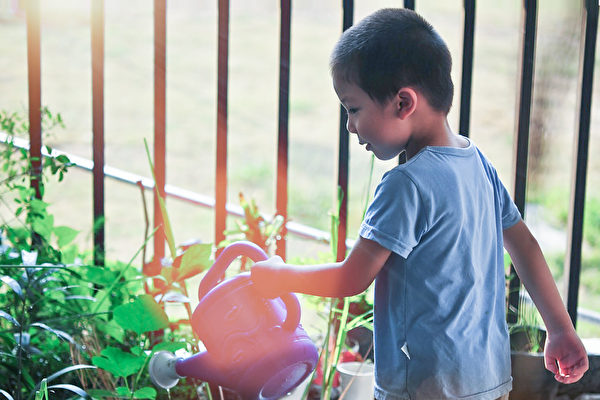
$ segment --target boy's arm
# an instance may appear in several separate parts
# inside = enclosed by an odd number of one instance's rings
[[[345,297],[358,294],[367,289],[392,252],[373,241],[360,237],[347,257],[343,262],[315,265],[295,265],[285,264],[280,257],[273,257],[266,261],[256,263],[251,269],[251,277],[258,290],[269,297],[276,297],[284,293],[293,292],[326,297]]]
[[[510,255],[516,271],[536,306],[545,324],[547,331],[547,339],[545,349],[545,360],[546,368],[555,374],[555,379],[563,383],[573,383],[580,379],[588,368],[588,360],[586,351],[575,331],[561,298],[553,278],[549,270],[539,245],[523,221],[503,231],[504,245]]]

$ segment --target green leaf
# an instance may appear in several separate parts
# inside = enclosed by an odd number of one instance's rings
[[[92,398],[95,398],[114,397],[114,393],[110,391],[102,389],[90,389],[89,388],[88,393]]]
[[[76,260],[79,255],[79,250],[76,244],[70,244],[72,245],[65,246],[60,249],[62,254],[62,262],[66,264],[74,264]]]
[[[61,338],[66,340],[73,344],[77,344],[74,340],[70,335],[63,331],[52,328],[45,324],[41,323],[34,323],[30,325],[33,327],[38,327],[50,332]]]
[[[37,385],[31,376],[29,369],[23,368],[21,371],[23,375],[23,377],[29,387],[33,388]]]
[[[72,242],[79,232],[79,231],[74,229],[67,226],[59,226],[54,228],[54,233],[57,238],[57,244],[59,248],[61,248],[67,245]]]
[[[160,342],[153,347],[153,351],[155,352],[163,350],[168,351],[173,353],[179,349],[183,349],[187,347],[186,343],[182,342]]]
[[[49,382],[63,375],[72,371],[86,369],[96,369],[96,367],[94,366],[82,364],[77,364],[79,365],[75,365],[64,368],[54,373],[45,379]]]
[[[104,333],[112,337],[120,343],[123,344],[125,336],[125,330],[113,320],[110,320],[109,322],[102,324],[98,324],[96,327]]]
[[[70,163],[70,158],[69,160],[68,156],[61,154],[56,157],[56,160],[64,164],[66,164]]]
[[[116,392],[119,396],[123,396],[130,397],[131,391],[126,387],[121,386],[116,388]]]
[[[14,354],[1,351],[0,352],[0,356],[3,357],[12,358],[16,358],[16,356]],[[155,347],[156,349],[156,346]]]
[[[56,384],[58,385],[53,385],[48,387],[48,389],[61,389],[70,391],[84,398],[88,398],[89,397],[87,393],[82,389],[74,385],[68,384]]]
[[[7,392],[1,389],[0,390],[0,394],[2,394],[6,399],[10,400],[14,400],[14,398]]]
[[[19,327],[20,325],[16,319],[11,316],[11,315],[4,311],[0,310],[0,318],[3,318],[7,320],[16,326]]]
[[[132,302],[118,306],[113,311],[113,315],[117,323],[123,328],[132,330],[138,334],[161,329],[168,327],[168,318],[164,311],[150,295],[141,295]]]
[[[144,138],[144,142],[148,160],[151,170],[154,181],[154,190],[159,203],[161,213],[163,221],[164,227],[164,232],[173,260],[176,256],[176,252],[175,241],[169,218],[166,207],[165,202],[160,192],[156,183],[156,179],[154,167],[148,146],[147,142]]]
[[[46,241],[50,242],[53,228],[54,224],[54,215],[45,214],[40,218],[35,218],[32,225],[35,232],[42,236]]]
[[[134,392],[134,398],[137,399],[155,399],[157,394],[156,390],[154,388],[150,387],[144,387],[139,389]]]
[[[95,299],[96,297],[94,312],[99,314],[98,316],[106,321],[108,318],[107,312],[109,312],[110,304],[109,302],[100,302],[105,298],[110,296],[106,290],[100,289],[96,294]],[[91,282],[95,282],[92,279]]]
[[[27,196],[22,199],[29,201],[31,209],[34,213],[41,214],[45,213],[48,206],[48,203],[34,197],[35,193],[34,189],[29,188],[25,188],[21,196]]]
[[[139,347],[134,347],[130,349],[131,353],[137,356],[139,356],[143,354],[143,349]]]
[[[47,381],[44,377],[40,383],[40,387],[38,391],[36,391],[35,398],[35,400],[49,399],[48,398],[48,392]]]
[[[112,347],[108,347],[103,349],[100,356],[94,356],[92,359],[92,363],[98,367],[109,372],[116,377],[126,377],[136,373],[145,365],[145,356],[137,356],[133,354],[125,352],[118,348]]]
[[[93,232],[97,232],[104,227],[105,223],[105,218],[104,216],[100,216],[96,218],[95,218],[93,226]]]
[[[109,270],[108,268],[104,268],[93,266],[86,266],[84,274],[85,278],[89,281],[99,285],[106,286],[110,285],[114,281],[118,274],[118,272]]]
[[[187,248],[182,257],[179,274],[182,277],[187,277],[197,275],[209,267],[210,267],[210,259],[212,252],[212,244],[195,244]]]
[[[94,302],[96,299],[94,297],[81,295],[68,295],[70,296],[65,296],[64,299],[65,301],[74,300],[82,300]]]
[[[12,290],[22,299],[24,298],[21,286],[19,284],[16,280],[8,276],[4,275],[5,276],[0,276],[0,281],[1,281],[11,287]]]

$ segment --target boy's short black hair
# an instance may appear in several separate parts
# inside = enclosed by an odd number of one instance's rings
[[[378,11],[368,16],[344,32],[333,50],[330,61],[331,72],[333,76],[356,84],[372,98],[381,103],[392,97],[403,87],[414,87],[422,93],[433,108],[439,111],[448,113],[451,107],[454,89],[450,74],[452,62],[450,53],[444,41],[429,23],[414,11],[400,8],[387,8]]]

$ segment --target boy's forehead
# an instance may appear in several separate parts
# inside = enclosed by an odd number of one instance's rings
[[[359,78],[356,72],[347,68],[338,68],[332,72],[332,78],[334,85],[339,83],[350,84],[358,84]]]
[[[357,84],[347,81],[349,80],[333,76],[333,86],[335,91],[338,96],[342,102],[345,98],[349,98],[358,93],[362,90]]]

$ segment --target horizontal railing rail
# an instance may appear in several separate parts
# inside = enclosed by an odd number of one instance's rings
[[[165,184],[165,196],[175,199],[206,208],[215,209],[216,205],[215,198],[173,185]],[[152,178],[132,173],[128,171],[107,165],[104,165],[103,173],[105,177],[128,184],[134,185],[138,185],[138,181],[146,190],[154,190],[155,184]],[[287,232],[301,238],[310,240],[325,244],[329,244],[331,240],[331,233],[293,221],[287,221],[285,225]],[[51,154],[43,147],[42,152],[43,157],[64,155],[68,157],[73,166],[89,172],[93,172],[94,162],[92,160],[53,148]],[[16,137],[11,137],[0,130],[0,143],[7,143],[10,139],[15,147],[26,150],[30,148],[28,141],[22,138]],[[226,203],[226,211],[228,215],[243,218],[244,214],[243,208],[238,204]],[[350,249],[354,244],[355,240],[348,238],[345,245]]]

